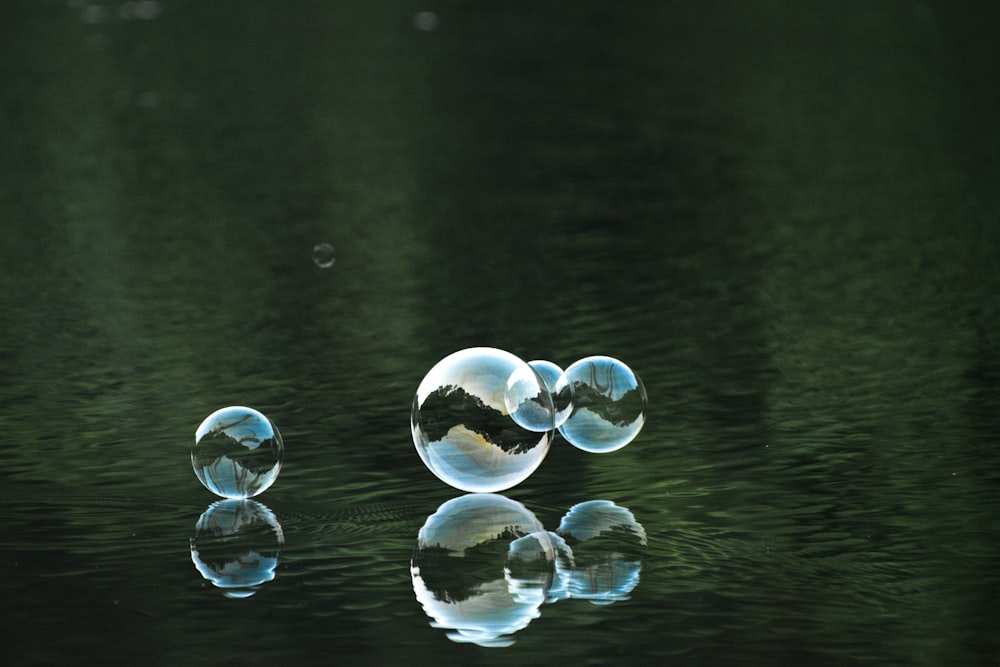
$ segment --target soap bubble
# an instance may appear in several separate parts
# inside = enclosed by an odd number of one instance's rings
[[[642,559],[646,553],[647,539],[646,532],[629,510],[605,499],[576,504],[563,517],[556,531],[571,551],[572,565],[569,571],[557,571],[567,597],[590,600],[593,604],[607,604],[628,599],[632,590],[638,585]]]
[[[534,432],[550,431],[555,428],[553,403],[551,393],[541,376],[527,363],[518,366],[507,380],[504,403],[508,413],[519,426]]]
[[[198,478],[205,487],[222,497],[240,499],[256,496],[271,486],[277,478],[283,460],[284,446],[278,429],[260,412],[248,407],[234,406],[218,410],[207,417],[197,429],[195,444],[191,452],[192,465]]]
[[[548,451],[553,437],[551,398],[542,381],[526,362],[507,352],[492,348],[470,348],[449,355],[436,364],[423,379],[414,398],[411,415],[411,430],[414,443],[421,459],[434,474],[447,484],[466,491],[489,492],[504,490],[524,481],[541,463]],[[543,430],[529,430],[512,417],[508,405],[511,400],[508,387],[513,377],[517,394],[531,395],[542,411],[548,410],[548,426]]]
[[[592,356],[577,361],[568,368],[565,373],[572,390],[573,411],[559,429],[564,438],[573,445],[585,451],[596,453],[610,452],[622,448],[634,439],[643,426],[647,404],[647,395],[643,384],[637,375],[623,362],[607,356]]]
[[[544,600],[544,591],[535,587],[547,568],[551,571],[552,553],[548,543],[548,534],[534,514],[518,502],[497,494],[470,494],[445,502],[428,518],[419,532],[411,563],[411,576],[415,595],[434,626],[453,630],[447,635],[452,641],[490,647],[503,647],[515,643],[510,635],[524,628],[540,614],[539,609]]]
[[[328,243],[325,242],[315,245],[312,252],[313,260],[317,267],[322,268],[327,268],[332,267],[336,260],[334,247]]]
[[[278,563],[279,550],[284,542],[282,529],[271,509],[256,501],[244,499],[240,500],[231,499],[214,502],[199,518],[190,545],[192,561],[204,578],[223,591],[228,598],[245,598],[254,594],[262,584],[273,581]]]
[[[562,425],[572,412],[572,389],[564,371],[555,363],[545,360],[533,360],[528,362],[543,380],[552,398],[555,412],[554,417],[554,428]]]

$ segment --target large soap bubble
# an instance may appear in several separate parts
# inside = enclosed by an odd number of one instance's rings
[[[445,357],[428,372],[417,389],[411,412],[411,432],[418,454],[427,467],[444,482],[463,491],[492,492],[507,489],[523,481],[536,470],[549,450],[554,432],[554,411],[551,396],[544,382],[528,364],[514,355],[498,349],[481,347],[463,350]]]
[[[608,356],[590,356],[573,363],[565,373],[572,390],[573,409],[567,420],[559,427],[559,431],[568,442],[582,450],[594,453],[602,453],[614,451],[623,447],[633,440],[644,424],[647,401],[645,387],[637,375],[623,362]]]
[[[204,486],[214,493],[225,498],[240,499],[256,496],[271,486],[277,478],[283,460],[284,448],[280,433],[267,417],[250,407],[233,406],[218,410],[207,417],[196,430],[196,440],[191,452],[192,465],[198,478]]]
[[[522,629],[539,616],[552,566],[553,556],[548,534],[534,514],[520,503],[497,494],[470,494],[444,502],[426,521],[419,533],[411,564],[411,575],[415,595],[435,626],[451,630],[447,636],[454,642],[468,642],[488,647],[501,647],[513,644],[512,634]]]

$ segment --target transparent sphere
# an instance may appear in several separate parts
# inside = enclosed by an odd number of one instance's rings
[[[614,451],[623,447],[634,439],[644,425],[647,402],[647,395],[643,384],[637,375],[623,362],[608,356],[590,356],[573,363],[565,373],[572,390],[572,412],[558,430],[571,445],[588,452],[601,453]]]
[[[197,429],[195,443],[191,452],[191,459],[195,474],[204,486],[214,493],[225,498],[240,499],[256,496],[271,486],[277,478],[283,460],[284,446],[278,429],[260,412],[248,407],[233,406],[220,409],[208,416]]]
[[[548,451],[554,434],[552,401],[544,383],[526,362],[507,352],[492,348],[470,348],[452,354],[438,362],[423,379],[414,398],[411,415],[411,429],[413,440],[421,460],[442,481],[462,491],[491,492],[507,489],[525,480],[541,463]]]
[[[223,591],[227,597],[245,598],[254,594],[262,584],[273,581],[278,563],[279,550],[284,542],[281,526],[271,510],[258,501],[229,499],[215,502],[199,518],[190,545],[192,561],[204,578]]]
[[[428,518],[419,532],[411,563],[411,576],[415,595],[434,626],[450,630],[448,637],[453,641],[491,647],[509,646],[515,642],[511,636],[540,615],[539,608],[544,602],[544,590],[553,557],[548,534],[533,513],[518,502],[497,494],[470,494],[445,502]]]
[[[528,364],[520,364],[512,373],[507,381],[506,392],[504,396],[505,406],[510,417],[521,427],[534,432],[550,431],[554,429],[555,412],[551,394],[541,376]]]
[[[312,254],[315,265],[320,268],[330,268],[335,262],[335,250],[333,246],[328,243],[324,242],[314,246]]]
[[[554,409],[554,427],[558,428],[564,423],[571,413],[572,409],[572,389],[562,368],[550,361],[544,360],[533,360],[528,362],[543,380],[552,398]]]
[[[575,505],[563,517],[556,531],[572,554],[572,565],[569,571],[558,572],[567,597],[590,600],[593,604],[609,604],[626,599],[638,584],[641,565],[647,546],[646,532],[628,509],[606,500],[594,500]]]

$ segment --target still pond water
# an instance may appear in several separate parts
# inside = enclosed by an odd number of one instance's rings
[[[0,505],[4,664],[396,664],[971,665],[997,661],[1000,401],[1000,145],[995,6],[933,2],[453,2],[107,2],[11,0],[0,5],[0,307],[7,317],[0,333]],[[411,441],[408,411],[427,369],[452,351],[485,345],[565,366],[592,353],[619,357],[640,375],[650,396],[646,425],[634,442],[613,454],[586,454],[558,440],[531,478],[498,496],[463,498],[424,468]],[[253,405],[279,425],[286,447],[284,469],[256,505],[218,506],[191,470],[190,451],[199,422],[225,405]],[[561,593],[531,562],[532,542],[511,540],[539,528],[572,537],[573,528],[600,538]],[[479,519],[470,543],[417,543],[464,511]],[[225,574],[248,585],[224,590],[210,580],[228,562]],[[503,606],[506,619],[478,623],[489,604]]]

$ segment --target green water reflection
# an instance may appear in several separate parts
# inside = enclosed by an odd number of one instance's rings
[[[9,635],[0,653],[9,664],[135,661],[151,664],[249,662],[402,664],[577,660],[591,664],[988,664],[996,657],[998,400],[998,96],[997,9],[990,3],[750,3],[598,2],[312,3],[162,2],[154,19],[127,18],[121,4],[16,0],[0,6],[0,222],[3,385],[0,389],[0,512],[7,535],[1,550]],[[642,375],[651,405],[639,439],[613,455],[588,456],[559,441],[534,476],[508,493],[550,527],[574,504],[603,498],[629,508],[649,535],[641,581],[627,600],[606,607],[551,605],[504,650],[459,646],[430,626],[413,594],[408,565],[420,525],[454,493],[425,471],[412,446],[407,422],[414,389],[437,359],[478,344],[567,365],[590,353],[619,357]],[[213,501],[190,471],[189,452],[197,423],[223,405],[251,405],[274,419],[286,442],[285,469],[262,499],[281,523],[285,541],[275,579],[245,601],[223,598],[194,571],[188,546],[198,518]],[[316,268],[311,249],[326,241],[338,250],[331,269]],[[440,19],[434,30],[415,30],[413,14],[433,10]]]

